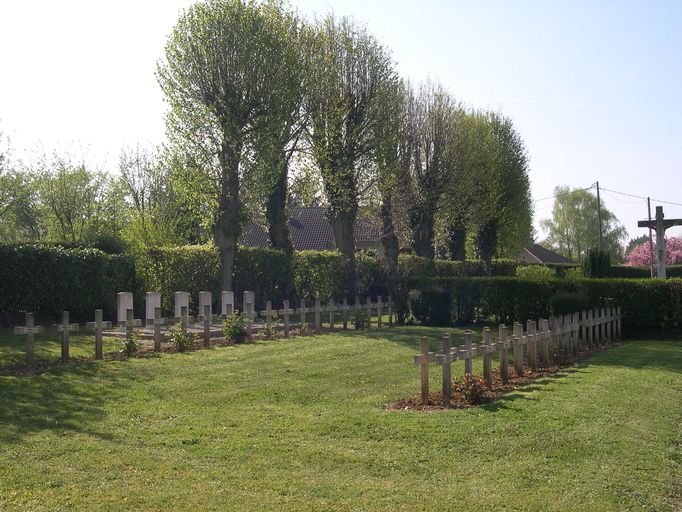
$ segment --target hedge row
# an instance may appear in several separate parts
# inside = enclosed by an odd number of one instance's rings
[[[555,279],[542,281],[505,277],[461,278],[397,277],[389,281],[400,320],[413,320],[424,324],[447,325],[486,319],[509,324],[513,322],[588,309],[619,305],[623,308],[623,328],[632,333],[642,334],[682,332],[682,279],[655,280],[647,279],[581,279],[567,280]]]
[[[647,266],[633,266],[619,265],[617,266],[611,266],[610,273],[610,277],[619,278],[637,278],[641,279],[650,277],[650,268]],[[666,267],[666,273],[667,277],[676,278],[682,278],[682,265],[670,265]]]
[[[413,255],[403,254],[398,257],[398,276],[405,276],[455,277],[467,277],[484,276],[488,275],[484,263],[478,260],[454,261],[447,260],[431,259]],[[490,275],[495,276],[514,276],[520,263],[512,260],[500,259],[491,261]]]
[[[92,320],[95,309],[103,309],[106,317],[112,316],[116,307],[115,291],[136,289],[134,262],[130,257],[121,255],[108,255],[97,249],[66,249],[62,247],[43,245],[22,245],[18,246],[0,246],[0,310],[3,314],[3,323],[13,323],[23,320],[20,313],[26,311],[35,311],[41,321],[57,321],[62,310],[68,310],[74,320]]]

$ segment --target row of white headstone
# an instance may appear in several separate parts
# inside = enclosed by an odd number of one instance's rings
[[[491,388],[493,384],[492,358],[494,353],[498,351],[500,380],[507,385],[509,378],[508,370],[509,356],[508,350],[512,348],[512,359],[516,375],[523,375],[525,363],[532,372],[541,367],[548,367],[553,363],[551,354],[555,351],[560,361],[563,355],[577,356],[581,346],[586,349],[598,348],[604,343],[621,339],[622,311],[620,307],[609,307],[542,319],[537,323],[531,319],[527,321],[525,334],[522,323],[514,322],[513,335],[509,336],[509,328],[503,324],[499,325],[499,338],[493,339],[490,328],[484,328],[481,343],[472,343],[473,331],[465,331],[462,346],[452,347],[452,336],[448,334],[443,335],[442,349],[438,354],[429,350],[429,339],[422,336],[420,344],[421,352],[413,357],[413,364],[421,366],[421,401],[425,406],[429,402],[429,364],[434,361],[443,368],[443,407],[448,408],[452,391],[451,366],[457,360],[464,361],[464,375],[473,373],[473,358],[483,356],[483,377],[487,386]]]

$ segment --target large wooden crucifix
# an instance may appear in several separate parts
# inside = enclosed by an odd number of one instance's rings
[[[673,226],[682,225],[682,219],[674,219],[664,220],[663,207],[661,206],[657,206],[655,220],[648,220],[638,221],[638,227],[644,227],[656,230],[657,258],[657,277],[660,279],[666,279],[665,244],[665,230]]]

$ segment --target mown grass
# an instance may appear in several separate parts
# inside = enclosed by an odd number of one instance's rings
[[[442,329],[403,328],[390,331],[338,334],[250,344],[152,358],[65,366],[30,377],[0,377],[0,510],[467,510],[674,510],[679,506],[682,406],[682,343],[631,340],[548,378],[535,381],[484,407],[441,412],[385,411],[386,403],[419,393],[419,370],[411,364],[421,335],[431,335],[436,349]],[[439,387],[438,367],[433,366],[431,386]],[[461,376],[461,362],[454,371]]]

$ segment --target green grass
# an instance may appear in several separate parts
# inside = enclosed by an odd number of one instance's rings
[[[14,335],[12,329],[0,328],[0,366],[24,364],[26,360],[25,351],[25,336]],[[54,362],[59,361],[61,356],[61,332],[46,332],[34,335],[34,348],[36,360]],[[93,335],[71,333],[69,339],[69,354],[71,358],[79,358],[83,357],[94,358],[95,352],[95,339]],[[103,352],[119,352],[123,340],[113,338],[103,338]]]
[[[682,343],[632,340],[554,375],[534,382],[484,407],[428,413],[384,410],[384,404],[419,393],[419,370],[411,364],[421,335],[439,336],[444,330],[407,328],[390,331],[327,335],[236,346],[151,358],[60,367],[31,377],[0,377],[0,510],[467,510],[674,510],[679,507],[682,407]],[[438,367],[432,366],[432,387],[439,387]],[[463,363],[456,363],[455,374],[461,375]]]

